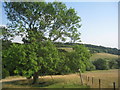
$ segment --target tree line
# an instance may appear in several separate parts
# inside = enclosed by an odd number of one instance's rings
[[[67,43],[56,42],[55,44],[59,47],[72,47],[74,45],[85,45],[90,51],[90,53],[108,53],[118,55],[120,55],[119,50],[120,49],[107,47],[94,45],[88,44],[83,44],[77,43],[73,43],[65,42]]]
[[[115,69],[119,69],[120,67],[120,62],[119,58],[115,59],[112,60],[99,58],[100,59],[98,59],[94,61],[92,61],[93,65],[95,66],[96,70],[102,70]]]

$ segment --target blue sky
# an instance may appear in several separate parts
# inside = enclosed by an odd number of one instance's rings
[[[98,45],[109,47],[118,48],[118,3],[116,2],[64,2],[67,6],[69,8],[71,7],[75,9],[80,17],[81,17],[82,21],[81,22],[82,26],[79,30],[81,33],[81,39],[83,43]],[[1,20],[0,23],[1,24],[5,24],[7,23],[7,21],[4,10],[2,10],[2,20],[3,22],[1,23]],[[20,38],[18,37],[13,41],[20,41]]]
[[[118,3],[116,2],[66,2],[66,4],[69,8],[70,7],[76,8],[75,9],[80,17],[81,17],[82,21],[82,26],[80,30],[81,34],[81,39],[83,42],[92,44],[105,46],[108,47],[118,47]]]

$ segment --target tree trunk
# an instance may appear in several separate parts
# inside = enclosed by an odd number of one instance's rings
[[[50,75],[53,81],[55,80],[53,78],[52,75]]]
[[[30,79],[33,77],[31,76],[25,78]]]
[[[38,72],[35,72],[33,76],[33,83],[31,84],[35,84],[38,83],[38,75],[39,77]]]

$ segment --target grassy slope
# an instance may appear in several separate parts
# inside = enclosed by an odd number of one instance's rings
[[[106,59],[104,58],[108,59],[112,59],[113,60],[118,58],[118,55],[116,55],[105,53],[96,53],[92,55],[90,59],[91,60],[93,61],[99,58]]]
[[[91,56],[90,60],[93,61],[99,59],[99,58],[113,60],[118,59],[118,55],[111,54],[107,53],[95,53]],[[58,48],[61,49],[62,49],[68,52],[70,52],[74,50],[72,48],[60,47]]]
[[[106,59],[104,58],[111,60],[112,59],[113,60],[118,58],[118,55],[111,54],[107,53],[96,53],[92,55],[90,59],[91,60],[93,61],[99,58]],[[62,49],[68,52],[70,52],[74,50],[72,48],[60,47],[58,48],[61,49]]]

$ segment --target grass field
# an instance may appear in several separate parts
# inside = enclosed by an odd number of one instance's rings
[[[30,84],[32,83],[32,80],[27,80],[23,77],[10,77],[3,80],[3,88],[7,88],[5,87],[10,88],[89,88],[89,86],[83,85],[81,85],[80,81],[80,77],[76,74],[71,74],[69,75],[53,75],[52,77],[50,76],[43,76],[40,78],[39,79],[39,83],[34,85]]]
[[[115,60],[113,59],[118,59],[118,55],[111,54],[105,53],[96,53],[92,55],[90,59],[91,60],[93,61],[100,58],[104,59]]]
[[[30,88],[37,88],[35,87],[40,88],[89,88],[89,86],[93,88],[97,88],[99,87],[98,84],[98,80],[101,79],[101,88],[113,88],[113,82],[117,83],[116,84],[116,88],[118,85],[117,86],[118,82],[118,70],[116,69],[112,69],[114,70],[102,70],[92,71],[88,71],[84,73],[82,73],[82,78],[84,83],[83,87],[81,84],[80,77],[78,73],[74,74],[64,75],[53,75],[52,77],[50,76],[43,76],[39,79],[39,83],[34,85],[30,84],[32,83],[32,80],[27,80],[23,77],[11,77],[4,79],[3,79],[2,83],[3,81],[3,88]],[[92,85],[92,77],[94,77],[93,80],[94,78],[93,82],[94,81]],[[89,82],[88,79],[86,77],[86,76],[89,77]]]
[[[94,88],[98,88],[99,86],[99,78],[101,81],[101,88],[113,88],[113,82],[117,83],[116,84],[116,87],[118,87],[118,69],[113,69],[109,70],[99,70],[86,72],[83,74],[84,82],[88,84],[89,85]],[[86,78],[86,76],[89,77],[89,82]],[[93,78],[93,85],[92,82],[92,76]]]

